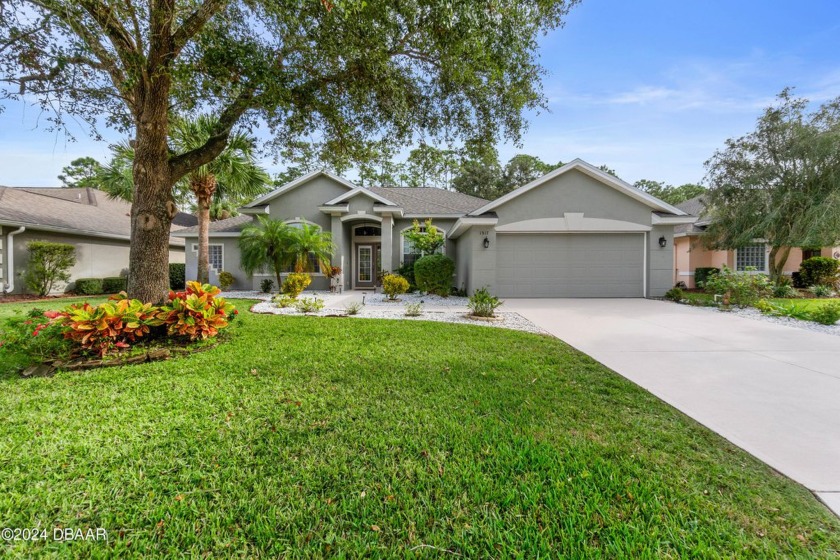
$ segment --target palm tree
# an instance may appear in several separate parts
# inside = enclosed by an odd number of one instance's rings
[[[250,224],[244,227],[239,238],[240,258],[240,265],[245,272],[250,275],[267,267],[274,272],[278,289],[282,286],[281,275],[292,259],[289,249],[293,228],[281,220],[273,220],[264,216],[258,216],[259,224]]]
[[[253,138],[241,133],[232,134],[224,151],[211,162],[193,171],[186,177],[190,190],[196,198],[199,231],[198,242],[198,281],[204,283],[209,282],[209,237],[210,207],[213,200],[253,198],[265,193],[271,180],[267,173],[255,163],[255,143]],[[201,146],[209,139],[215,129],[216,121],[213,117],[202,115],[193,120],[177,119],[171,127],[170,138],[177,152],[183,153]]]
[[[258,216],[259,223],[246,226],[242,231],[239,241],[241,267],[249,275],[268,267],[274,272],[278,288],[282,285],[281,276],[291,265],[297,273],[314,273],[310,255],[322,272],[328,271],[330,267],[330,259],[335,250],[330,232],[323,232],[317,225],[303,224],[299,227],[293,227],[280,220],[273,220],[264,216]]]
[[[224,151],[211,162],[193,171],[173,187],[173,198],[180,203],[190,194],[195,200],[199,227],[198,246],[198,280],[203,283],[209,282],[209,235],[210,209],[212,203],[236,202],[257,197],[267,192],[271,180],[269,175],[255,163],[255,140],[246,134],[232,134]],[[132,164],[135,152],[126,142],[111,147],[115,155],[110,164],[104,167],[100,179],[103,189],[112,197],[132,201],[133,194]],[[174,153],[183,153],[203,145],[213,132],[215,121],[213,117],[202,115],[193,120],[179,118],[173,121],[170,128],[170,143]]]
[[[295,273],[314,273],[312,259],[323,274],[330,270],[330,260],[336,248],[331,239],[331,233],[322,231],[319,226],[304,223],[298,228],[292,228],[292,233],[288,250],[292,255]]]

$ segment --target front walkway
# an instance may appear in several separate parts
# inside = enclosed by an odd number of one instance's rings
[[[626,377],[809,489],[840,515],[840,337],[665,302],[639,299],[538,299],[507,299],[505,311],[516,311],[539,326]]]

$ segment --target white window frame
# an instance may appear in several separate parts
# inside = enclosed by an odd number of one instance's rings
[[[413,225],[400,229],[400,265],[404,265],[405,249],[405,237],[404,233],[413,229]],[[437,225],[433,224],[444,237],[444,241],[439,250],[439,254],[446,255],[447,234],[447,230]],[[425,230],[425,224],[420,224],[421,229]]]
[[[769,254],[768,245],[763,240],[756,240],[749,245],[754,246],[762,245],[764,252],[764,264],[763,269],[757,269],[753,271],[750,271],[739,269],[738,264],[738,249],[734,249],[734,260],[733,264],[735,272],[746,272],[754,274],[769,274]]]

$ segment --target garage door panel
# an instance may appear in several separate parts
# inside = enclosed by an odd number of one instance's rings
[[[501,297],[643,297],[643,234],[546,234],[510,235],[498,234],[497,239],[497,291]]]

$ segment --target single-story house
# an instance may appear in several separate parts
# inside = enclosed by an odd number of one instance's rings
[[[739,249],[729,250],[710,250],[701,243],[702,237],[711,222],[707,212],[703,194],[676,205],[680,210],[699,217],[695,223],[676,226],[674,243],[675,261],[674,283],[684,282],[687,287],[696,288],[694,277],[696,269],[710,267],[719,268],[725,265],[734,270],[743,271],[749,268],[754,268],[759,272],[769,273],[769,256],[771,247],[763,241],[757,241]],[[783,270],[786,276],[798,271],[803,260],[817,256],[831,257],[840,259],[840,247],[825,247],[813,249],[792,248]]]
[[[62,291],[73,288],[75,278],[100,278],[124,275],[127,270],[129,261],[131,205],[121,200],[112,200],[104,192],[91,188],[40,188],[0,187],[0,287],[4,293],[27,293],[24,278],[29,258],[27,242],[38,240],[67,243],[75,247],[76,265],[70,270],[71,280],[68,285],[57,287]],[[183,238],[170,237],[169,260],[174,263],[185,263]],[[190,214],[180,213],[174,219],[172,230],[195,225],[198,220]]]
[[[261,279],[274,277],[270,274],[248,276],[240,269],[238,239],[243,228],[261,215],[295,224],[309,222],[331,233],[337,249],[332,264],[343,269],[343,289],[373,288],[378,270],[392,271],[418,257],[404,234],[415,218],[422,223],[428,217],[446,235],[443,251],[457,263],[453,286],[471,293],[484,285],[500,297],[654,297],[663,295],[672,285],[674,263],[673,236],[675,225],[691,223],[696,218],[583,161],[577,159],[491,202],[438,188],[363,188],[328,172],[317,171],[294,180],[241,208],[242,215],[210,224],[211,281],[216,281],[222,269],[233,274],[236,289],[258,289]],[[172,233],[186,239],[187,279],[197,276],[197,227]],[[312,288],[327,289],[328,279],[315,273]]]

